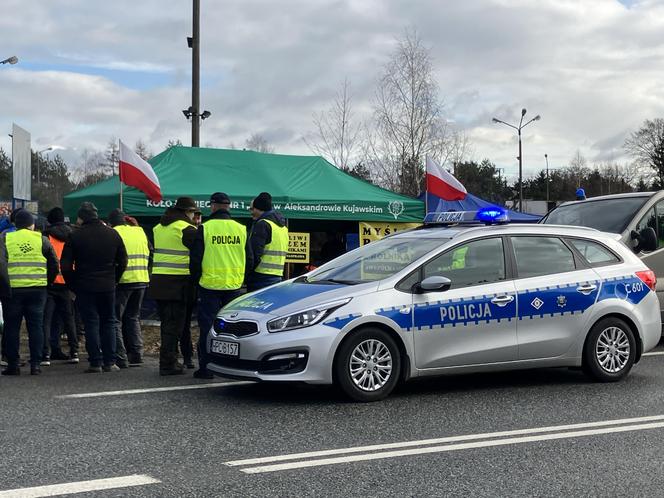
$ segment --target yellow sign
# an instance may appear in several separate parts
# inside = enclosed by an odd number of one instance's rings
[[[289,232],[289,242],[288,251],[286,259],[286,263],[309,263],[310,257],[310,233]]]
[[[359,231],[360,247],[374,241],[379,240],[386,236],[390,235],[397,232],[414,228],[422,225],[418,223],[392,223],[370,222],[359,222]]]

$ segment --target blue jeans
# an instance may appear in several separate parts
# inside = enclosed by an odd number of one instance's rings
[[[282,281],[282,277],[280,276],[262,274],[254,272],[247,276],[246,283],[248,292],[252,292],[261,289],[278,283]]]
[[[115,314],[116,340],[116,359],[120,362],[134,361],[142,358],[144,347],[140,319],[141,306],[145,292],[145,288],[126,288],[118,287],[116,291]]]
[[[9,367],[17,367],[19,362],[20,336],[20,328],[23,317],[25,319],[29,338],[30,360],[31,366],[38,366],[42,358],[43,340],[44,342],[43,327],[44,312],[47,295],[46,288],[38,287],[34,288],[13,289],[11,298],[3,300],[3,311],[5,323],[4,327],[5,341],[5,353]]]
[[[215,317],[221,308],[240,295],[240,290],[210,290],[200,287],[199,290],[199,298],[200,298],[197,316],[200,331],[197,349],[198,350],[199,366],[200,370],[206,370],[209,361],[206,348],[206,343],[209,332],[212,327]]]
[[[77,302],[84,325],[86,341],[86,348],[90,365],[94,367],[99,367],[103,365],[109,366],[115,364],[116,339],[115,328],[115,292],[79,292],[77,296]]]

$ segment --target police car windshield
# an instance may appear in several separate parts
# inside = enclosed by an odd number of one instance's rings
[[[636,213],[650,197],[644,196],[627,197],[593,200],[584,201],[560,206],[549,213],[541,222],[545,224],[584,226],[607,232],[620,233],[625,229]]]
[[[308,276],[306,281],[310,283],[336,283],[353,284],[377,281],[390,277],[448,241],[448,238],[407,238],[402,236],[388,238],[370,243],[331,261]]]

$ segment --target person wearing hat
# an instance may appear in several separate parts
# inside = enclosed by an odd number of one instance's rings
[[[134,218],[127,216],[121,209],[114,209],[109,215],[109,224],[121,237],[127,250],[128,264],[126,270],[122,275],[116,289],[115,314],[116,338],[116,365],[121,368],[126,368],[130,365],[139,365],[143,363],[143,352],[144,348],[140,320],[140,312],[144,295],[150,279],[148,270],[151,248],[145,233]]]
[[[583,188],[578,188],[575,193],[577,202],[578,201],[581,200],[586,200],[586,196],[585,191]]]
[[[207,337],[218,311],[225,305],[238,296],[244,280],[246,257],[247,230],[244,225],[232,219],[229,212],[231,201],[227,194],[219,191],[211,195],[210,202],[211,216],[199,227],[191,254],[191,270],[192,276],[199,286],[198,292],[200,300],[198,310],[199,336],[198,347],[199,369],[193,373],[195,378],[208,379],[214,377],[207,367],[208,360],[207,349]]]
[[[167,208],[159,223],[153,228],[154,240],[154,257],[148,297],[156,301],[161,324],[161,341],[159,366],[161,375],[175,375],[184,373],[182,366],[178,361],[178,343],[187,324],[187,312],[191,317],[191,310],[195,301],[195,289],[190,274],[190,254],[196,235],[196,228],[193,222],[194,214],[198,207],[192,197],[179,197],[173,207]]]
[[[36,375],[41,373],[40,365],[44,340],[43,329],[44,310],[47,297],[47,286],[53,282],[59,271],[57,257],[49,240],[40,233],[34,231],[34,216],[23,208],[16,213],[14,223],[17,231],[5,233],[2,237],[0,256],[7,267],[11,296],[3,298],[4,332],[6,336],[5,349],[8,366],[2,371],[2,375],[20,375],[19,356],[21,322],[25,317],[29,340],[31,374]]]
[[[78,363],[78,338],[75,327],[72,295],[65,283],[63,275],[59,272],[53,284],[49,286],[44,317],[44,345],[42,359],[42,365],[50,365],[50,360],[67,360],[71,363]],[[46,216],[49,225],[43,233],[49,240],[55,251],[57,257],[61,259],[65,244],[72,231],[71,227],[65,223],[64,211],[59,207],[53,207]],[[63,323],[69,346],[69,355],[63,352],[60,345],[60,323]]]
[[[117,232],[103,223],[99,218],[97,209],[93,203],[84,201],[78,211],[78,223],[80,228],[72,232],[64,247],[61,262],[61,270],[66,284],[76,295],[77,304],[84,324],[89,366],[85,373],[111,372],[119,370],[115,363],[116,338],[115,331],[115,294],[116,286],[127,267],[127,253],[122,239]]]
[[[284,217],[278,212],[273,210],[271,194],[262,191],[252,202],[250,208],[251,214],[254,221],[249,236],[247,252],[247,275],[246,279],[247,289],[250,292],[272,285],[281,281],[283,275],[286,256],[288,248],[288,230]]]

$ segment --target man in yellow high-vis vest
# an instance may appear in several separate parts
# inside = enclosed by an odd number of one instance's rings
[[[198,207],[192,197],[179,197],[173,207],[167,208],[158,225],[154,226],[154,254],[151,278],[147,296],[157,302],[157,308],[161,324],[160,375],[175,375],[184,373],[182,366],[178,361],[178,343],[190,318],[195,296],[195,288],[192,282],[189,269],[190,251],[193,246],[196,235],[196,229],[193,223],[194,214]]]
[[[126,368],[130,365],[139,365],[143,363],[143,353],[144,347],[140,319],[140,313],[144,295],[150,280],[148,268],[151,250],[149,242],[143,228],[138,225],[134,218],[129,217],[119,209],[114,209],[109,215],[109,223],[120,235],[127,251],[128,264],[116,288],[115,315],[116,337],[116,365],[121,368]]]
[[[198,320],[200,332],[198,345],[199,369],[194,372],[194,377],[204,379],[213,378],[212,373],[208,370],[207,337],[218,311],[225,305],[239,295],[245,274],[247,230],[245,226],[231,219],[229,211],[231,202],[227,194],[221,192],[213,193],[210,199],[211,216],[198,229],[195,242],[191,254],[191,270],[192,276],[199,286],[199,295]]]
[[[11,296],[2,300],[5,324],[4,331],[6,335],[5,349],[8,365],[6,369],[2,371],[2,375],[20,375],[19,356],[21,322],[25,317],[29,339],[31,375],[41,374],[40,364],[44,339],[43,330],[44,309],[47,297],[47,286],[54,281],[59,272],[58,260],[48,239],[38,232],[34,232],[34,216],[23,208],[15,216],[16,231],[4,234],[0,246],[0,257],[6,262],[11,290]]]
[[[286,256],[288,248],[288,230],[284,217],[278,212],[273,209],[270,193],[262,192],[252,201],[250,209],[252,217],[254,221],[249,236],[247,251],[247,275],[246,282],[248,291],[255,291],[282,281]]]

